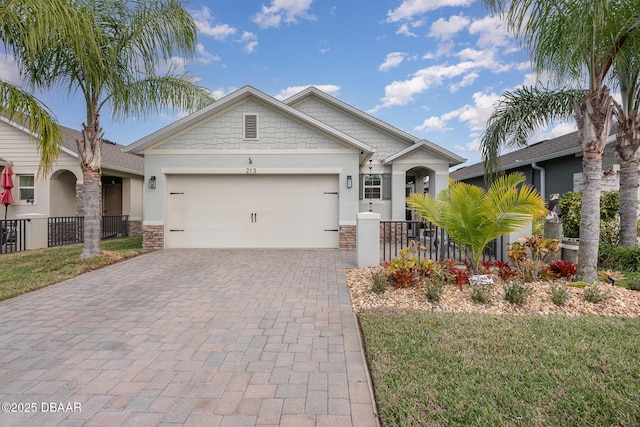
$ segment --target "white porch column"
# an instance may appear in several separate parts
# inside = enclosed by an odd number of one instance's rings
[[[406,176],[406,169],[398,167],[394,164],[392,168],[392,203],[391,220],[396,221],[401,221],[405,220],[405,216],[406,204],[405,200]]]
[[[381,215],[377,213],[367,212],[357,213],[356,250],[356,261],[358,267],[368,267],[380,265],[380,223]]]
[[[434,197],[442,190],[446,189],[448,186],[449,173],[448,168],[444,170],[435,169],[437,170],[431,170],[429,174],[429,193]]]

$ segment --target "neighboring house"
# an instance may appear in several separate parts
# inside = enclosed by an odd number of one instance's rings
[[[405,198],[408,192],[423,191],[424,183],[428,178],[430,192],[435,192],[448,186],[448,168],[463,163],[464,159],[426,140],[422,140],[389,125],[313,87],[305,90],[282,102],[252,87],[246,86],[207,107],[147,136],[127,147],[126,151],[144,155],[146,180],[143,231],[144,247],[285,248],[355,248],[356,213],[371,210],[380,214],[383,220],[406,220]]]
[[[553,194],[562,194],[569,191],[580,190],[582,186],[582,150],[578,142],[578,131],[552,139],[532,144],[524,148],[500,156],[501,170],[507,173],[519,171],[525,174],[527,182],[535,187],[546,201]],[[608,138],[603,161],[603,190],[617,189],[616,180],[617,176],[614,151],[615,133]],[[482,162],[463,167],[450,173],[451,179],[485,187],[484,176],[484,166]]]
[[[81,216],[81,192],[83,177],[77,154],[76,139],[82,138],[82,133],[62,126],[63,142],[58,159],[53,164],[50,172],[44,177],[37,176],[40,159],[34,136],[23,127],[0,116],[0,173],[6,164],[12,163],[14,187],[12,191],[15,203],[8,208],[8,218],[12,219],[21,214],[42,214],[52,217]],[[144,160],[141,156],[122,152],[123,146],[105,140],[102,153],[102,181],[103,215],[129,215],[130,225],[130,233],[139,235],[143,210],[142,202],[144,181]]]

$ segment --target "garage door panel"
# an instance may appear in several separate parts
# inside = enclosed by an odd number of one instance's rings
[[[167,241],[167,247],[274,248],[338,248],[338,237],[335,231],[338,227],[338,179],[336,175],[234,175],[175,175],[168,178],[170,193],[184,193],[169,195],[168,222],[170,228],[184,230],[177,232],[170,232]]]

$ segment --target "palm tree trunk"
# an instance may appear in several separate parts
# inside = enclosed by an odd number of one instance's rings
[[[628,161],[620,159],[620,246],[633,247],[637,245],[638,229],[637,231],[638,193],[639,182],[638,175],[639,164],[637,160]]]
[[[602,171],[602,161],[603,157],[602,153],[592,152],[585,152],[583,159],[583,178],[584,180],[580,226],[577,280],[590,283],[596,280],[597,274],[597,265],[600,234],[600,191]]]
[[[640,152],[639,148],[640,142],[640,123],[637,112],[631,111],[626,115],[618,118],[619,123],[618,130],[618,135],[616,145],[616,153],[617,159],[620,165],[620,245],[627,247],[634,247],[637,243],[638,232],[637,228],[638,200],[638,190],[639,184],[638,169],[640,161]]]
[[[92,120],[88,119],[89,125],[83,125],[83,141],[76,141],[80,158],[84,181],[83,192],[84,227],[84,247],[80,258],[86,258],[100,254],[102,206],[101,161],[102,135],[102,130],[99,123],[98,115],[94,115]]]
[[[84,246],[81,254],[81,258],[86,258],[91,257],[100,253],[101,223],[101,191],[102,187],[101,182],[101,172],[90,168],[83,168],[83,174],[84,184],[83,188],[84,218]]]
[[[603,155],[610,129],[611,123],[613,103],[607,87],[603,86],[597,90],[588,93],[581,102],[575,104],[576,119],[579,135],[579,142],[583,150],[583,193],[580,225],[577,280],[589,283],[597,281],[597,268],[600,233],[600,203]]]

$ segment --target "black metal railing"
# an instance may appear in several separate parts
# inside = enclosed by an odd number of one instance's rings
[[[82,243],[84,234],[84,217],[50,217],[48,220],[48,246],[51,247],[66,245],[71,244]]]
[[[461,248],[453,242],[444,230],[429,222],[411,221],[381,221],[380,239],[381,243],[382,261],[389,261],[398,255],[400,251],[414,242],[423,248],[417,252],[417,257],[436,260],[453,259],[461,261],[465,258]],[[483,253],[483,260],[494,260],[507,261],[504,247],[504,236],[489,242]]]
[[[112,238],[129,237],[129,226],[128,215],[122,215],[120,216],[103,216],[101,223],[101,239],[103,240]]]
[[[18,252],[26,250],[26,224],[30,219],[15,219],[13,220],[0,220],[0,254]]]
[[[49,229],[48,246],[51,247],[84,242],[84,217],[49,217]],[[129,222],[128,215],[120,216],[103,216],[101,220],[101,239],[103,240],[112,238],[129,237]]]

